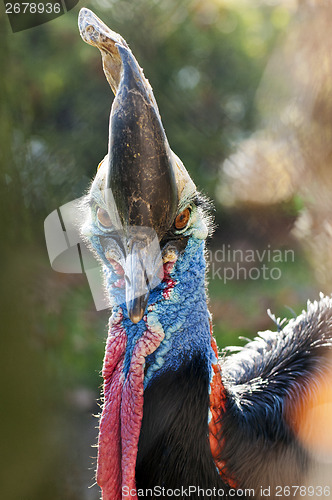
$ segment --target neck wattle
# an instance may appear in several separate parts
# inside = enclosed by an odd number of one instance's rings
[[[113,315],[122,314],[121,324],[127,336],[124,364],[125,376],[128,373],[136,344],[144,335],[147,328],[155,332],[162,337],[160,344],[145,360],[144,388],[164,372],[177,370],[182,364],[196,356],[198,352],[203,353],[211,363],[215,355],[211,345],[210,316],[207,306],[205,282],[206,264],[204,254],[204,241],[191,237],[183,254],[174,262],[169,262],[164,265],[164,280],[151,292],[146,313],[141,321],[135,324],[130,321],[125,303],[113,308]],[[107,287],[110,293],[119,302],[119,298],[123,292],[124,280],[115,275],[113,270],[106,270]]]
[[[146,319],[148,324],[158,325],[159,329],[163,332],[164,337],[160,345],[146,360],[144,386],[146,388],[165,373],[176,371],[191,360],[199,355],[206,358],[210,363],[214,356],[210,341],[210,316],[207,306],[205,283],[206,264],[204,254],[204,241],[191,238],[184,253],[166,274],[160,290],[156,289],[151,295],[151,303],[148,307]]]

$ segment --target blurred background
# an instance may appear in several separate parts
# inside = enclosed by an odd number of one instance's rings
[[[210,278],[209,282],[210,304],[219,346],[242,344],[241,336],[252,338],[258,330],[274,327],[265,310],[269,308],[279,317],[300,313],[308,299],[317,299],[319,290],[331,292],[332,186],[332,6],[330,1],[283,0],[136,0],[97,0],[80,2],[72,11],[46,24],[13,34],[1,5],[0,30],[0,127],[1,286],[1,496],[7,500],[97,500],[100,492],[94,484],[96,429],[101,378],[100,374],[107,331],[108,311],[96,312],[85,275],[58,274],[51,269],[46,251],[43,226],[46,216],[61,205],[82,196],[107,150],[109,112],[113,96],[104,76],[98,51],[83,43],[76,28],[79,7],[88,6],[114,30],[120,32],[128,42],[152,84],[171,147],[179,155],[202,192],[214,201],[216,230],[209,244]],[[277,274],[262,274],[262,265],[280,270]],[[233,279],[225,280],[226,268],[234,270]]]

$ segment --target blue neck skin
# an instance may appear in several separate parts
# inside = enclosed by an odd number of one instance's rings
[[[164,339],[154,353],[148,356],[146,360],[148,366],[144,380],[144,388],[148,387],[152,381],[165,372],[170,371],[175,371],[199,353],[206,358],[209,366],[215,361],[215,356],[211,347],[210,318],[206,300],[205,279],[206,264],[204,254],[204,248],[205,242],[192,236],[189,240],[185,250],[179,258],[169,276],[175,283],[169,294],[169,298],[162,296],[168,285],[165,281],[161,283],[151,292],[147,309],[147,318],[140,321],[136,324],[130,322],[125,304],[114,307],[114,313],[121,307],[123,314],[123,325],[127,334],[127,345],[124,368],[126,375],[128,372],[133,351],[136,342],[146,330],[147,326],[146,322],[156,325],[164,331]],[[111,286],[114,276],[108,267],[105,271],[108,289],[114,294],[114,290]]]

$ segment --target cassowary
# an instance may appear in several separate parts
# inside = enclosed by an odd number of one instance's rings
[[[124,39],[112,31],[88,9],[82,9],[79,16],[79,26],[82,39],[101,50],[105,75],[115,94],[110,117],[108,154],[101,163],[84,203],[81,231],[104,267],[105,283],[113,304],[102,374],[104,379],[104,400],[99,432],[97,478],[104,500],[168,497],[173,498],[271,497],[288,496],[286,488],[306,487],[306,472],[310,466],[311,456],[306,447],[307,430],[303,431],[303,422],[315,397],[319,400],[323,384],[331,372],[330,356],[332,345],[332,299],[322,296],[318,302],[308,303],[308,310],[286,324],[277,321],[277,332],[265,331],[237,352],[219,359],[207,305],[205,247],[209,226],[206,204],[180,160],[170,149],[150,85]],[[289,496],[304,495],[294,488]]]

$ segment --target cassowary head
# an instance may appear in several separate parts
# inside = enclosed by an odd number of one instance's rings
[[[207,222],[202,209],[203,201],[182,162],[170,149],[151,87],[124,39],[110,29],[88,9],[82,9],[79,18],[80,33],[84,41],[96,47],[101,51],[105,75],[115,95],[110,115],[108,153],[101,163],[86,200],[89,213],[84,224],[83,232],[108,271],[108,288],[114,305],[125,303],[130,320],[136,324],[142,319],[148,303],[151,290],[160,283],[185,249],[190,238],[205,239],[208,233]]]
[[[144,437],[143,400],[144,392],[144,416],[146,421],[147,390],[164,375],[180,369],[185,361],[194,363],[195,355],[202,359],[202,349],[207,351],[207,360],[216,356],[211,348],[211,334],[205,294],[205,274],[204,241],[208,234],[208,218],[204,214],[204,201],[179,158],[170,149],[151,87],[125,41],[105,25],[89,9],[82,9],[79,18],[80,33],[84,41],[101,50],[105,75],[115,94],[110,116],[108,154],[101,163],[85,201],[82,232],[103,264],[106,283],[113,307],[103,369],[104,385],[104,406],[100,424],[98,454],[97,481],[103,491],[103,498],[107,500],[121,499],[121,486],[135,487],[138,475],[144,475],[146,454],[149,445]],[[208,384],[210,373],[207,361],[201,361],[206,374],[204,383]],[[203,417],[203,444],[207,447],[206,432],[207,418]],[[207,413],[207,385],[202,405]],[[172,405],[173,421],[179,411]]]

